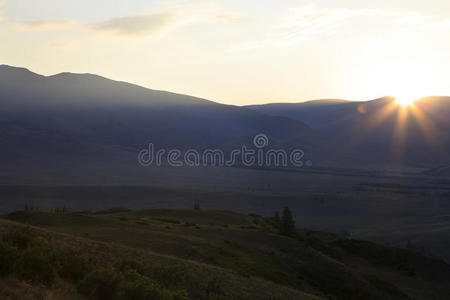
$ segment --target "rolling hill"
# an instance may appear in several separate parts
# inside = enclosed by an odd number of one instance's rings
[[[447,299],[450,291],[445,284],[450,280],[450,267],[441,261],[402,249],[377,245],[373,243],[343,238],[332,234],[300,229],[293,237],[280,235],[277,220],[256,215],[244,215],[226,211],[170,210],[152,210],[132,211],[116,209],[96,213],[22,211],[11,213],[7,219],[0,220],[0,252],[7,253],[11,259],[0,264],[12,277],[0,281],[0,296],[21,299],[26,291],[33,290],[37,294],[51,294],[54,298],[93,299],[184,299],[419,299]],[[24,262],[21,269],[7,269],[15,260]],[[21,282],[21,278],[28,279],[28,286]],[[52,262],[43,267],[50,258]],[[15,252],[24,256],[14,256]],[[14,290],[14,286],[22,288]]]

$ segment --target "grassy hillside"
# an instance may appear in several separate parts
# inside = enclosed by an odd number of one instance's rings
[[[3,278],[0,287],[4,297],[23,299],[25,295],[46,295],[51,298],[134,299],[449,299],[450,265],[406,250],[376,245],[372,243],[341,238],[332,234],[303,230],[290,237],[280,235],[277,222],[271,218],[220,211],[178,210],[159,210],[129,211],[116,209],[97,213],[87,213],[20,211],[11,214],[0,222],[2,236],[0,268]]]

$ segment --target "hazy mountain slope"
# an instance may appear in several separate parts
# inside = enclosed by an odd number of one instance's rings
[[[429,97],[418,100],[410,107],[404,107],[396,103],[394,98],[387,97],[365,102],[324,101],[316,101],[294,104],[251,106],[252,109],[276,116],[284,116],[299,120],[303,120],[322,136],[324,143],[322,147],[332,149],[328,153],[327,158],[332,161],[350,162],[359,164],[388,163],[404,163],[412,165],[444,165],[450,163],[450,157],[448,153],[450,148],[450,97]]]
[[[405,110],[394,103],[393,99],[385,98],[364,102],[356,102],[341,100],[323,100],[294,104],[271,104],[262,106],[242,107],[224,105],[193,97],[148,89],[122,82],[113,81],[96,75],[63,73],[47,77],[19,68],[0,66],[0,139],[4,145],[0,150],[0,155],[4,165],[35,165],[35,170],[53,164],[59,165],[63,162],[75,161],[75,165],[112,164],[118,161],[136,162],[136,152],[152,143],[158,148],[202,149],[219,148],[226,151],[252,142],[253,135],[264,133],[269,136],[271,146],[295,147],[303,149],[316,166],[325,165],[361,167],[383,164],[397,164],[418,165],[432,168],[450,164],[449,145],[450,98],[432,97],[417,101],[414,107],[419,114],[413,114],[413,109],[408,109],[404,123],[400,122]]]
[[[338,110],[342,104],[351,103],[351,101],[336,99],[326,99],[322,100],[315,100],[298,103],[272,103],[260,105],[251,105],[246,107],[269,115],[278,116],[285,116],[297,120],[301,120],[312,127],[320,127],[334,111]]]
[[[125,150],[134,152],[151,142],[160,147],[172,147],[201,149],[207,147],[230,147],[243,137],[249,140],[258,133],[265,133],[275,142],[308,139],[312,131],[301,122],[282,117],[273,117],[245,108],[219,104],[202,99],[167,92],[150,90],[127,83],[114,81],[94,75],[64,73],[48,77],[41,76],[24,69],[0,65],[0,118],[1,128],[0,137],[8,145],[7,149],[0,150],[6,156],[30,156],[29,147],[33,148],[33,155],[73,154],[103,152],[107,155]]]

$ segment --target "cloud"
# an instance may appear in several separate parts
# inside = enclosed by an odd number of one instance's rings
[[[128,37],[137,37],[161,35],[169,32],[177,28],[183,27],[191,24],[221,22],[239,22],[245,19],[244,15],[231,11],[226,10],[216,3],[212,2],[189,2],[179,1],[173,2],[167,1],[157,7],[152,12],[136,15],[130,15],[115,17],[95,23],[90,24],[90,28],[100,32],[109,32],[119,36]]]
[[[324,8],[314,5],[307,5],[305,6],[291,8],[285,16],[282,22],[269,29],[263,38],[235,46],[230,49],[230,52],[242,52],[264,47],[284,47],[299,44],[317,36],[333,33],[343,26],[352,22],[359,18],[365,20],[375,20],[381,24],[394,24],[399,28],[406,26],[413,26],[425,29],[450,29],[450,18],[447,16],[441,16],[425,15],[412,11],[395,11],[371,9]]]
[[[19,30],[48,30],[65,29],[73,26],[76,22],[71,20],[37,20],[35,21],[34,21],[15,22],[16,26]]]
[[[169,28],[174,24],[175,19],[175,15],[168,13],[159,13],[155,14],[137,15],[114,18],[91,25],[94,30],[103,31],[109,31],[119,35],[128,36],[139,36],[156,35]]]
[[[244,20],[244,16],[239,14],[222,9],[217,3],[211,2],[201,2],[167,1],[153,9],[153,11],[135,15],[114,16],[105,20],[99,20],[93,23],[86,23],[80,20],[70,19],[48,19],[44,18],[35,20],[16,20],[5,17],[3,19],[2,9],[7,0],[0,0],[0,22],[5,21],[14,29],[18,31],[41,31],[71,29],[77,29],[82,30],[86,28],[101,33],[109,33],[121,37],[137,37],[156,36],[170,32],[174,29],[186,26],[192,24],[214,22],[236,22]]]
[[[315,36],[332,32],[337,28],[357,17],[367,14],[369,10],[361,9],[321,9],[315,5],[308,5],[306,6],[291,8],[281,23],[269,30],[265,38],[258,40],[245,43],[232,48],[230,52],[236,52],[247,51],[263,47],[285,47],[303,42]]]
[[[396,24],[405,25],[415,26],[415,28],[429,30],[445,30],[450,29],[450,15],[425,15],[417,12],[411,11],[396,11],[392,12],[388,11],[377,11],[376,14],[382,17],[388,17],[392,19]]]
[[[273,35],[278,41],[278,45],[288,45],[298,43],[307,40],[316,35],[327,33],[333,31],[340,26],[356,17],[362,16],[368,13],[368,10],[362,9],[330,9],[324,10],[310,4],[309,6],[291,9],[290,13],[287,17],[285,21],[278,26],[273,33]]]

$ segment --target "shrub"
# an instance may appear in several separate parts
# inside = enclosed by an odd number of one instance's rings
[[[280,228],[281,220],[280,216],[278,211],[276,211],[274,215],[271,220],[272,220],[273,223],[276,228]]]
[[[149,278],[140,274],[135,270],[127,270],[123,275],[123,279],[119,283],[117,288],[116,299],[123,300],[131,299],[138,300],[162,300],[183,299],[181,293],[172,292],[165,289],[157,284]],[[177,298],[174,298],[176,294]],[[187,297],[183,298],[187,300]]]
[[[144,265],[144,263],[138,260],[128,258],[123,260],[117,266],[120,271],[124,272],[131,269],[136,271],[141,274],[146,274],[146,268]]]
[[[285,207],[283,211],[283,215],[281,220],[280,229],[280,234],[292,237],[296,235],[296,231],[295,224],[293,217],[292,212],[288,207]]]
[[[145,275],[150,277],[167,287],[171,286],[175,286],[181,282],[185,280],[185,275],[183,271],[179,268],[174,266],[160,265],[153,265],[148,268]]]
[[[131,259],[126,259],[121,262],[118,267],[119,271],[125,272],[129,270],[134,270],[141,275],[148,277],[166,287],[172,287],[178,285],[186,279],[185,275],[182,269],[178,267],[174,266],[170,266],[158,264],[147,265],[140,261]]]
[[[120,279],[120,274],[110,267],[106,268],[101,268],[90,272],[78,285],[78,289],[80,293],[84,295],[89,297],[93,297],[102,300],[106,300],[113,299],[116,289],[118,283]]]
[[[78,284],[78,289],[80,293],[88,297],[99,299],[113,299],[124,300],[128,299],[139,300],[184,300],[189,299],[184,291],[170,291],[160,285],[150,278],[133,269],[128,268],[140,263],[134,261],[125,261],[119,267],[125,269],[123,273],[110,267],[98,269],[91,272]],[[141,270],[144,269],[140,265]]]
[[[54,259],[54,253],[50,248],[46,247],[36,239],[28,229],[23,230],[19,230],[6,233],[0,243],[0,272],[4,275],[15,273],[17,275],[24,278],[42,283],[46,285],[51,285],[57,276],[57,271],[59,267],[58,263]]]
[[[3,241],[0,241],[0,274],[1,276],[5,276],[9,275],[15,271],[16,270],[20,268],[20,259],[21,257],[18,249]]]
[[[54,257],[53,253],[50,249],[40,246],[33,246],[33,247],[25,249],[23,253],[23,263],[21,272],[21,276],[28,279],[35,281],[41,282],[49,287],[53,283],[57,276],[58,263],[54,261]]]
[[[24,230],[19,230],[6,233],[3,237],[3,240],[7,243],[20,249],[24,249],[29,247],[32,245],[37,243],[37,241],[36,240],[28,229]]]
[[[60,265],[59,275],[63,278],[76,282],[80,281],[82,279],[92,270],[92,266],[89,261],[87,257],[77,253],[70,249],[60,249],[57,255],[57,259]]]
[[[210,295],[211,294],[216,294],[218,295],[222,294],[222,290],[220,282],[221,281],[217,278],[212,278],[208,283],[206,288],[206,292]]]

